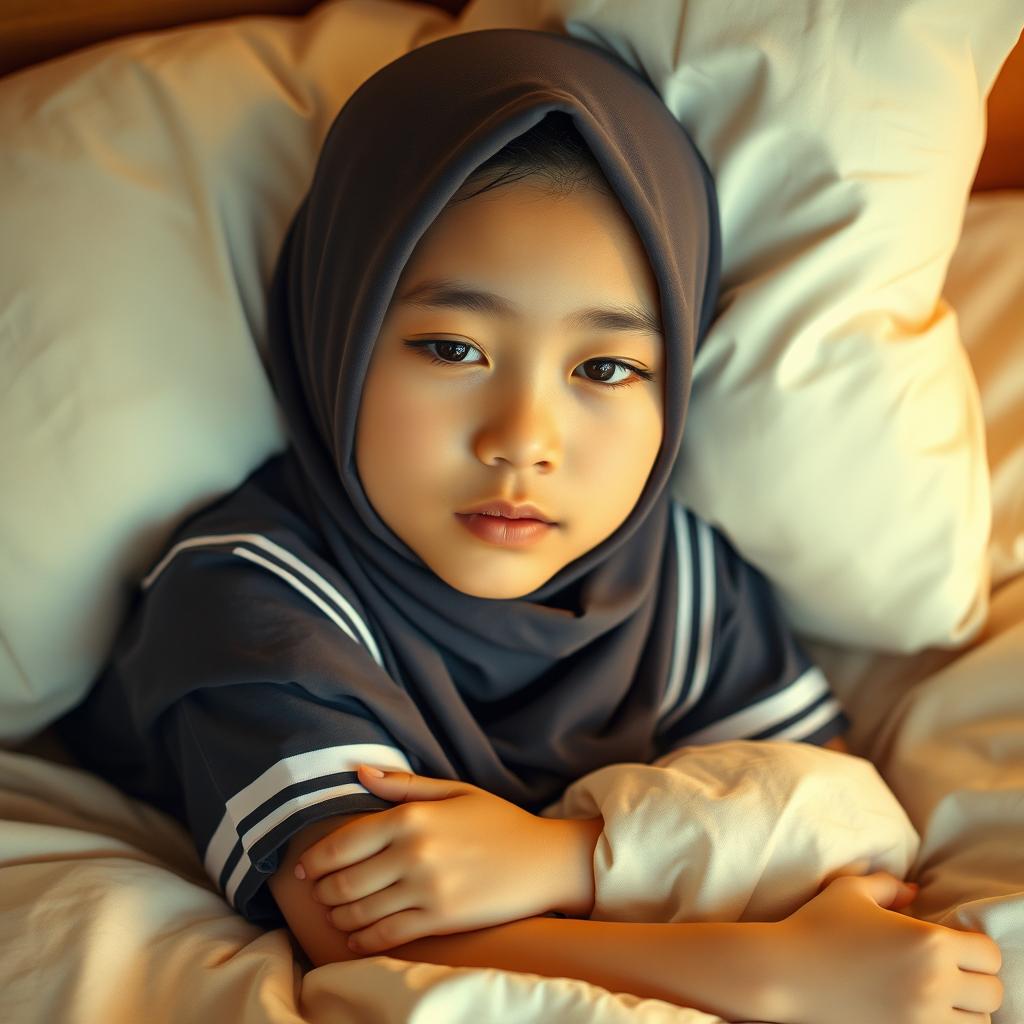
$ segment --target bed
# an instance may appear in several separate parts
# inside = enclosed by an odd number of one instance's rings
[[[726,258],[719,321],[699,359],[676,495],[730,532],[742,552],[773,578],[799,637],[824,670],[852,721],[849,757],[792,745],[792,771],[808,782],[788,801],[795,820],[827,822],[829,801],[842,807],[830,839],[795,852],[783,878],[725,851],[703,881],[686,875],[670,812],[692,798],[687,759],[722,766],[754,746],[740,741],[679,749],[652,765],[610,765],[574,783],[545,814],[606,819],[596,870],[595,920],[650,920],[703,919],[777,920],[848,860],[870,813],[877,845],[858,873],[884,868],[922,885],[911,912],[920,919],[988,934],[1000,944],[1005,997],[994,1024],[1024,1024],[1024,246],[1024,116],[1024,13],[964,14],[943,0],[823,14],[812,4],[766,4],[723,27],[711,4],[665,7],[643,20],[623,4],[375,1],[119,3],[9,5],[0,19],[0,365],[4,366],[0,415],[0,821],[0,1017],[13,1021],[475,1022],[479,1020],[721,1024],[716,1014],[571,978],[414,962],[384,955],[312,968],[287,931],[255,928],[226,903],[182,824],[76,765],[49,726],[86,690],[125,614],[133,589],[181,518],[236,484],[284,441],[262,370],[262,287],[322,136],[344,98],[380,64],[446,33],[508,24],[578,32],[644,68],[708,157],[719,184]],[[808,97],[807,85],[841,73],[862,87]],[[899,804],[857,796],[883,781]],[[760,487],[754,504],[736,481]],[[727,459],[706,457],[714,438]],[[892,62],[884,46],[913,56]]]

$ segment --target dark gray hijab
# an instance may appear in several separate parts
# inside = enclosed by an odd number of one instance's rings
[[[346,102],[325,137],[313,180],[284,238],[268,297],[269,371],[290,439],[285,474],[295,505],[320,534],[340,573],[355,590],[389,671],[411,700],[383,700],[355,692],[424,774],[465,779],[535,811],[544,807],[572,780],[604,764],[650,758],[657,710],[666,685],[676,626],[677,594],[667,484],[681,444],[696,348],[713,316],[720,269],[718,212],[713,182],[701,155],[649,82],[613,54],[580,39],[534,30],[493,29],[453,35],[415,49],[376,72]],[[570,114],[643,242],[659,286],[667,384],[663,443],[642,493],[627,520],[606,540],[563,568],[534,592],[517,599],[485,599],[464,594],[442,580],[381,520],[365,494],[355,467],[355,431],[362,388],[372,349],[404,265],[422,235],[475,168],[554,110]]]

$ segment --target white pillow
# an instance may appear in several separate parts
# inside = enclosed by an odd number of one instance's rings
[[[434,7],[390,0],[338,0],[301,19],[253,17],[132,35],[0,79],[0,196],[0,362],[6,374],[0,424],[0,742],[18,744],[79,700],[106,658],[135,586],[182,518],[238,484],[286,440],[262,366],[265,290],[283,233],[312,176],[321,139],[344,101],[370,74],[409,50],[492,10],[493,4],[471,5],[457,23]],[[878,30],[864,17],[831,11],[801,18],[793,0],[750,9],[690,5],[615,7],[626,26],[607,35],[631,60],[634,41],[719,176],[726,244],[726,311],[699,358],[678,493],[701,514],[725,527],[748,557],[778,580],[797,621],[832,636],[911,645],[971,629],[988,510],[975,395],[967,388],[950,313],[941,307],[932,324],[931,283],[941,278],[980,147],[982,101],[1022,19],[1003,10],[956,16],[953,4],[927,0],[895,24],[880,6]],[[894,268],[886,254],[903,240],[884,217],[905,228],[904,205],[915,211],[914,262]],[[902,394],[907,405],[937,418],[920,424],[900,408],[892,422],[871,423],[870,413]],[[858,316],[867,333],[824,347],[818,332]],[[922,333],[898,346],[889,337],[894,306]],[[684,11],[679,70],[660,33]],[[944,11],[952,43],[921,22]],[[844,129],[858,138],[850,153],[835,150]],[[850,89],[815,92],[831,73]],[[863,79],[836,71],[855,55]],[[965,488],[974,503],[956,504],[949,487]],[[918,508],[909,500],[921,486],[934,488]],[[829,451],[839,452],[851,468],[838,473]],[[835,167],[864,180],[837,184]],[[829,316],[823,301],[839,292],[842,299]]]
[[[116,39],[0,79],[0,187],[4,220],[0,233],[0,489],[0,742],[10,746],[35,733],[81,699],[107,657],[137,581],[154,562],[172,529],[188,514],[234,487],[287,441],[261,360],[265,326],[265,292],[286,227],[311,179],[321,139],[346,98],[372,73],[416,46],[417,35],[451,16],[431,6],[380,0],[348,0],[315,8],[306,18],[256,17],[225,20]]]
[[[729,535],[742,555],[775,582],[791,624],[810,637],[904,651],[966,643],[984,625],[989,595],[987,548],[991,510],[983,423],[977,388],[958,333],[957,316],[940,295],[984,142],[986,96],[1024,25],[1024,4],[966,4],[961,0],[879,0],[831,4],[810,0],[768,0],[754,4],[695,2],[598,3],[591,0],[472,0],[454,25],[457,32],[499,27],[546,28],[598,43],[644,73],[699,146],[717,181],[723,233],[722,311],[695,362],[693,392],[673,489],[676,497]]]

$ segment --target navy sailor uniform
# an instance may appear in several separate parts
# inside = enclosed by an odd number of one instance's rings
[[[406,703],[403,714],[423,716],[437,740],[437,758],[451,754],[451,744],[432,718],[430,707],[404,690],[386,642],[305,522],[272,498],[277,460],[271,460],[242,488],[179,526],[164,554],[142,580],[137,599],[106,667],[87,697],[57,723],[58,734],[83,763],[132,795],[150,801],[188,826],[208,875],[231,906],[252,922],[273,928],[286,924],[265,882],[277,868],[280,848],[302,827],[324,817],[392,807],[359,784],[355,770],[361,762],[433,776],[436,770],[385,728],[377,714],[391,703]],[[648,761],[682,745],[734,739],[797,740],[820,744],[848,729],[849,722],[820,670],[802,651],[784,622],[765,577],[742,559],[724,536],[674,500],[671,556],[678,583],[675,643],[655,734],[642,756]],[[348,694],[337,692],[338,671],[344,671]],[[238,667],[240,649],[246,653],[246,675]]]

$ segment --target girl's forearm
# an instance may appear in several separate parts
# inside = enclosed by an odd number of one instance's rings
[[[715,1014],[729,1021],[770,1020],[779,1001],[780,935],[776,924],[751,922],[653,923],[613,922],[535,917],[469,932],[423,938],[387,950],[384,956],[449,966],[487,967],[548,976],[581,979],[611,991],[658,999]]]
[[[694,1008],[730,1020],[780,1020],[774,1011],[783,995],[785,941],[776,924],[751,922],[635,923],[532,917],[482,929],[421,938],[376,955],[449,966],[488,967],[552,977],[573,977],[608,989]],[[274,893],[301,945],[315,966],[360,958],[346,947],[347,934],[325,921],[321,905],[311,903],[308,891],[291,874],[292,859],[304,848],[301,844],[286,855]],[[598,818],[585,821],[566,821],[561,832],[554,832],[550,853],[559,859],[566,880],[558,910],[583,917],[591,912],[594,898],[593,853],[603,822]]]

